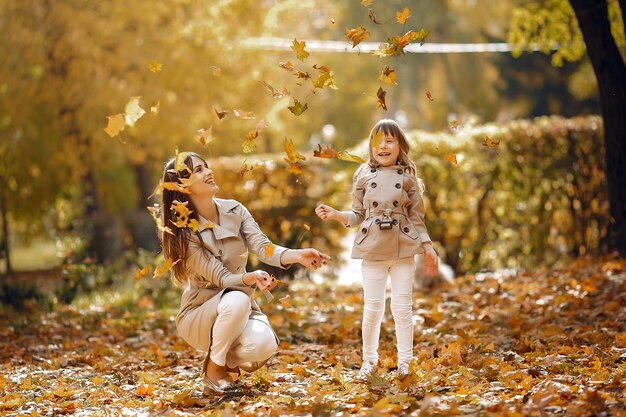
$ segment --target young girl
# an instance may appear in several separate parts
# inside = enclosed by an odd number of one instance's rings
[[[369,161],[361,165],[354,174],[351,211],[339,211],[327,205],[321,204],[314,211],[323,220],[337,220],[350,227],[359,226],[352,250],[352,258],[362,259],[362,270],[364,297],[364,309],[362,325],[363,349],[363,364],[357,376],[359,380],[366,381],[369,375],[375,372],[378,360],[378,348],[380,327],[385,307],[385,293],[388,276],[391,276],[391,308],[395,324],[398,354],[398,378],[403,381],[409,374],[409,365],[413,355],[412,288],[415,270],[414,255],[423,252],[425,273],[435,276],[438,271],[438,260],[424,222],[423,183],[416,175],[415,165],[408,157],[409,145],[403,132],[395,120],[383,119],[374,126],[370,133]]]
[[[228,372],[239,373],[240,369],[251,372],[261,367],[277,350],[278,340],[266,317],[261,311],[254,298],[255,287],[267,292],[276,286],[275,278],[260,270],[249,272],[245,269],[249,251],[255,252],[264,263],[284,268],[296,262],[314,271],[331,258],[313,249],[291,249],[271,244],[247,209],[239,201],[215,198],[219,188],[212,171],[205,160],[195,153],[178,154],[178,163],[173,159],[166,164],[162,180],[170,186],[164,187],[162,199],[162,226],[171,229],[171,233],[160,231],[164,255],[175,262],[174,271],[176,280],[187,287],[182,295],[181,306],[176,318],[176,324],[179,335],[192,346],[207,353],[202,371],[205,393],[224,394],[238,389]],[[197,226],[197,232],[192,230],[191,225]]]

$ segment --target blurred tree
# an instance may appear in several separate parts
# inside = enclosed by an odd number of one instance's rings
[[[572,61],[580,59],[586,49],[597,79],[605,132],[606,167],[611,219],[608,237],[608,249],[618,251],[622,256],[626,256],[626,174],[623,169],[626,165],[626,97],[626,66],[623,55],[626,44],[626,38],[624,34],[624,14],[626,10],[626,2],[619,0],[551,0],[543,4],[532,3],[515,11],[509,39],[515,45],[517,55],[524,49],[537,45],[542,52],[550,53],[558,47],[552,56],[554,65],[561,65],[564,59]]]

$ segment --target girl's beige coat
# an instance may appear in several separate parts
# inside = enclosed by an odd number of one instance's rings
[[[183,292],[180,309],[175,320],[179,335],[192,346],[207,352],[211,345],[212,330],[217,314],[217,307],[223,293],[228,290],[235,290],[244,292],[250,296],[252,307],[250,318],[262,320],[269,325],[267,318],[261,311],[253,296],[255,290],[242,282],[249,251],[256,253],[261,261],[272,266],[283,267],[280,262],[281,255],[287,248],[276,246],[272,256],[265,257],[265,249],[270,242],[246,208],[237,201],[214,198],[219,214],[219,225],[207,227],[210,223],[205,218],[199,217],[199,232],[202,242],[195,237],[190,243],[187,261],[188,279],[188,288]]]
[[[358,226],[352,250],[352,258],[372,260],[385,260],[407,258],[423,252],[421,244],[430,240],[424,220],[424,205],[422,197],[422,187],[415,175],[406,172],[402,167],[397,165],[386,167],[372,168],[367,163],[361,165],[354,174],[352,197],[352,211],[343,212],[348,216],[348,226],[353,227]]]

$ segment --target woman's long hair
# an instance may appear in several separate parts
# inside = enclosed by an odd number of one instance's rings
[[[157,230],[162,243],[163,255],[176,263],[173,267],[175,279],[179,283],[184,283],[186,276],[186,261],[188,253],[189,241],[193,232],[190,228],[176,226],[176,213],[172,208],[172,204],[175,200],[181,203],[187,203],[187,207],[193,212],[189,215],[189,219],[197,219],[195,208],[188,194],[182,192],[177,190],[168,189],[164,187],[162,192],[161,213],[160,215],[164,228],[169,228],[172,232],[171,234],[163,230]],[[202,157],[194,153],[189,152],[185,156],[183,162],[187,169],[177,171],[175,166],[176,162],[176,157],[167,162],[164,169],[162,180],[164,184],[169,183],[176,184],[182,189],[181,179],[188,179],[193,171],[193,164],[192,157],[196,157],[204,161]],[[183,156],[179,153],[179,159]]]
[[[368,163],[371,167],[376,168],[380,167],[380,164],[375,160],[371,143],[374,137],[380,132],[384,135],[390,135],[394,137],[398,140],[400,149],[397,164],[410,174],[416,177],[420,190],[423,194],[425,188],[422,180],[417,175],[416,164],[412,161],[408,155],[410,148],[408,141],[405,134],[398,124],[398,123],[391,119],[382,119],[376,123],[370,132],[369,139],[369,159]]]

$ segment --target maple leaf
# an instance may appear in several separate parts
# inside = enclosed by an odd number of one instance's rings
[[[386,111],[387,109],[386,103],[385,101],[386,91],[381,88],[380,86],[377,92],[377,106],[381,108]]]
[[[228,114],[228,110],[218,111],[218,110],[214,108],[214,110],[219,120],[223,119]]]
[[[500,140],[496,141],[495,141],[490,137],[487,134],[484,139],[482,144],[483,146],[492,147],[498,147],[500,144]]]
[[[304,62],[309,55],[310,55],[309,52],[305,51],[306,41],[298,42],[296,38],[294,38],[293,45],[291,48],[292,49],[296,52],[297,56],[297,57],[300,61]]]
[[[457,156],[454,154],[445,154],[443,158],[445,160],[450,162],[454,164],[457,164]]]
[[[455,118],[456,119],[451,120],[450,123],[450,127],[453,129],[455,129],[461,125],[462,125],[461,121],[460,120]]]
[[[402,12],[396,12],[396,21],[401,24],[406,24],[407,19],[410,17],[410,11],[406,6]]]
[[[372,4],[374,0],[361,0],[361,4],[366,7]]]
[[[160,209],[158,205],[156,205],[152,207],[147,207],[147,208],[155,222],[159,231],[166,233],[173,234],[172,230],[168,227],[165,227],[162,220],[159,215]]]
[[[304,102],[304,105],[301,103],[295,98],[294,99],[294,105],[292,106],[288,106],[288,108],[294,115],[299,116],[305,111],[308,109],[308,104]]]
[[[151,113],[156,114],[158,114],[160,110],[160,100],[159,100],[152,106],[150,108]]]
[[[372,136],[370,140],[370,146],[373,148],[378,148],[381,140],[384,134],[382,130],[383,129],[379,130],[373,135]]]
[[[420,30],[417,34],[415,40],[419,41],[421,46],[422,45],[425,43],[426,37],[431,33],[423,28],[420,28]]]
[[[211,66],[212,74],[216,77],[221,77],[222,73],[222,69],[220,67],[216,66]]]
[[[175,153],[174,164],[174,168],[177,173],[179,173],[185,171],[189,171],[189,169],[185,163],[185,161],[187,158],[189,154],[189,152],[184,152],[180,153],[178,152],[178,148],[176,148]]]
[[[152,60],[150,64],[149,68],[152,73],[156,73],[161,71],[162,69],[162,64],[155,60]]]
[[[141,118],[145,114],[145,110],[139,106],[139,101],[142,96],[137,96],[131,98],[126,105],[125,112],[125,120],[127,125],[132,127],[140,117]]]
[[[376,24],[380,24],[382,23],[378,21],[374,11],[370,8],[368,8],[368,16],[371,21]]]
[[[430,102],[434,101],[434,99],[430,91],[429,90],[425,90],[425,95]]]
[[[294,163],[296,164],[300,162],[305,160],[306,158],[296,150],[291,139],[285,139],[284,149],[288,157],[284,160],[289,163]]]
[[[147,275],[152,269],[152,265],[148,265],[146,266],[135,273],[135,277],[134,275],[135,280],[138,280]]]
[[[315,157],[324,158],[330,159],[337,156],[338,155],[338,151],[331,145],[324,147],[321,146],[321,144],[318,144],[318,150],[314,150],[313,152],[313,156]]]
[[[162,184],[162,188],[165,189],[172,191],[176,191],[185,194],[190,194],[190,191],[186,189],[180,184],[176,182],[165,182]]]
[[[337,156],[338,159],[350,162],[355,162],[361,164],[367,162],[362,158],[358,156],[351,154],[346,151],[341,151]]]
[[[279,67],[284,69],[290,72],[292,71],[294,67],[292,63],[289,61],[283,62],[285,61],[281,61],[278,65]]]
[[[249,112],[238,109],[239,110],[233,110],[233,114],[238,117],[243,119],[246,120],[254,119],[254,116],[252,116],[252,112]]]
[[[196,141],[198,141],[201,145],[206,147],[209,143],[213,141],[214,139],[212,136],[212,126],[210,126],[207,131],[203,128],[199,129],[196,134],[195,137]]]
[[[362,26],[358,27],[353,29],[347,29],[346,34],[347,38],[352,42],[352,46],[353,48],[366,39],[372,34],[368,31]]]
[[[164,262],[156,267],[153,275],[153,279],[159,277],[163,275],[168,271],[176,264],[180,261],[180,259],[174,262],[171,258],[166,258]]]
[[[303,79],[310,79],[311,77],[310,73],[301,71],[297,71],[293,74],[297,77]]]
[[[125,121],[125,113],[121,113],[116,115],[111,116],[107,116],[108,121],[107,126],[104,130],[111,138],[119,134],[120,131],[124,130],[126,122]]]
[[[269,257],[273,256],[275,249],[275,245],[270,241],[268,245],[264,248],[264,253],[266,258],[271,258]]]
[[[333,89],[338,89],[334,81],[333,75],[335,74],[331,71],[320,70],[320,74],[319,74],[317,79],[312,81],[314,88],[322,89],[326,87]]]
[[[382,71],[378,78],[382,81],[388,84],[397,84],[396,82],[397,74],[395,70],[390,68],[387,66],[385,66]]]
[[[272,86],[268,83],[264,81],[260,81],[270,92],[273,98],[278,99],[282,98],[291,94],[287,87],[284,87],[282,91],[277,90]]]

